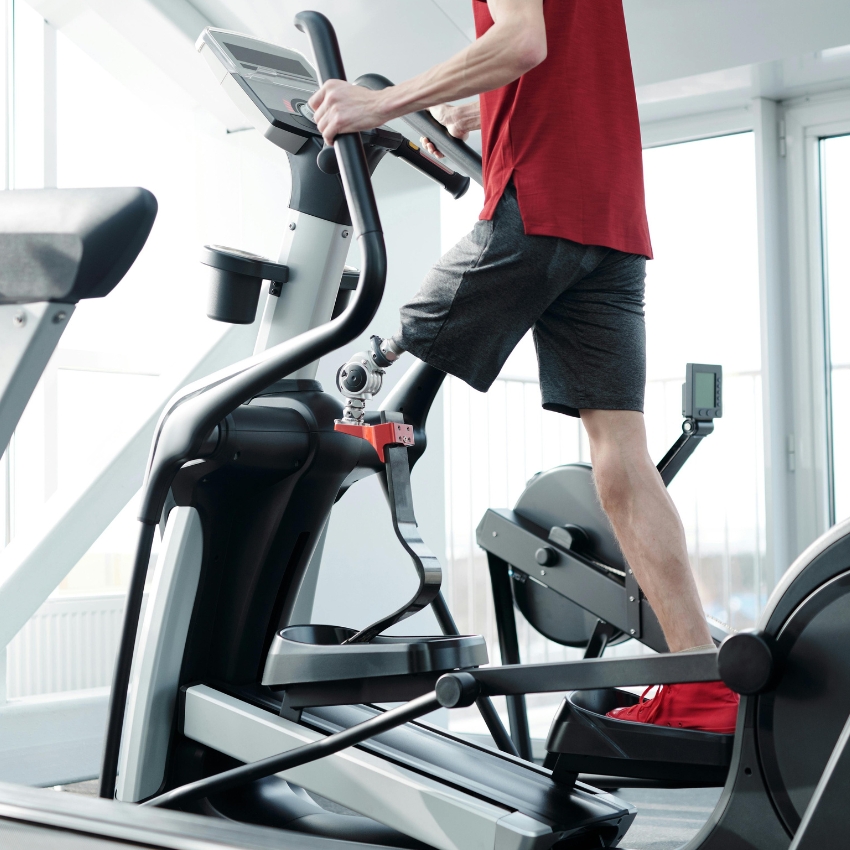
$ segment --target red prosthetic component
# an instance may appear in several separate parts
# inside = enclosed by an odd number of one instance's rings
[[[414,446],[414,440],[413,425],[390,422],[374,425],[355,425],[336,421],[334,430],[367,440],[375,449],[381,462],[385,464],[385,447],[393,445]]]

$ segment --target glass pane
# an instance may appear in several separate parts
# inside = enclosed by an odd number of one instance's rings
[[[724,369],[724,417],[670,487],[685,524],[690,555],[707,612],[737,628],[752,626],[770,588],[764,559],[763,440],[761,413],[759,293],[754,142],[751,133],[647,150],[645,154],[647,205],[656,258],[648,267],[646,306],[648,347],[646,415],[651,455],[658,461],[681,432],[681,392],[686,362],[720,363]],[[531,475],[552,465],[589,460],[586,437],[577,420],[541,410],[536,361],[529,337],[519,345],[488,394],[481,395],[454,378],[447,382],[445,396],[448,568],[450,602],[462,630],[486,635],[493,662],[499,658],[486,558],[475,542],[475,529],[487,507],[512,507]],[[447,249],[471,228],[483,203],[481,192],[473,187],[460,204],[443,198],[443,249]],[[579,657],[580,651],[561,647],[543,638],[517,613],[521,653],[525,661],[538,662]],[[528,700],[533,735],[545,736],[558,696],[538,694]],[[452,727],[464,731],[485,731],[474,711],[451,713]],[[637,654],[642,648],[628,643],[610,649],[609,654]]]
[[[823,140],[821,144],[824,223],[824,258],[828,308],[827,317],[831,411],[832,477],[834,508],[834,522],[850,516],[850,440],[847,436],[846,424],[850,415],[850,337],[846,331],[845,319],[850,313],[850,240],[846,237],[850,229],[850,135]]]
[[[753,626],[772,586],[772,573],[765,561],[761,356],[755,158],[753,134],[748,133],[650,149],[644,155],[648,214],[656,259],[648,265],[646,305],[647,327],[647,378],[646,417],[651,455],[659,460],[681,432],[681,392],[686,362],[721,363],[724,371],[724,414],[669,488],[685,524],[691,558],[706,612],[738,629]]]

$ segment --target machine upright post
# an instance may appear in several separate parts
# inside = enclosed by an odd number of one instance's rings
[[[488,552],[487,555],[493,595],[502,664],[517,664],[521,663],[515,616],[507,562]],[[506,699],[512,738],[521,758],[532,761],[532,749],[526,703],[524,695],[508,695]]]

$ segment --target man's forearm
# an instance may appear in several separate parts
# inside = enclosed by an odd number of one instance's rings
[[[332,144],[338,134],[373,128],[395,118],[454,100],[499,88],[512,82],[542,62],[546,55],[546,34],[542,0],[487,0],[494,24],[481,38],[445,62],[410,80],[377,92],[361,88],[339,80],[328,80],[308,101],[326,144]],[[461,135],[481,126],[477,103],[451,109],[470,123],[453,134]]]
[[[497,23],[486,33],[468,47],[445,62],[412,79],[381,92],[382,100],[381,111],[386,113],[388,120],[439,104],[499,88],[517,79],[545,59],[545,34],[542,43],[535,35],[535,31],[522,21],[511,18]],[[474,118],[472,111],[468,118]]]

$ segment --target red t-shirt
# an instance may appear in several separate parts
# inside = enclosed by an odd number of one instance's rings
[[[513,177],[526,234],[558,236],[583,244],[603,246],[652,257],[645,204],[640,126],[622,0],[544,0],[543,8],[547,39],[547,59],[511,84],[480,95],[482,128],[485,204],[480,218],[490,220],[507,183]],[[494,25],[486,0],[473,0],[477,38]]]

